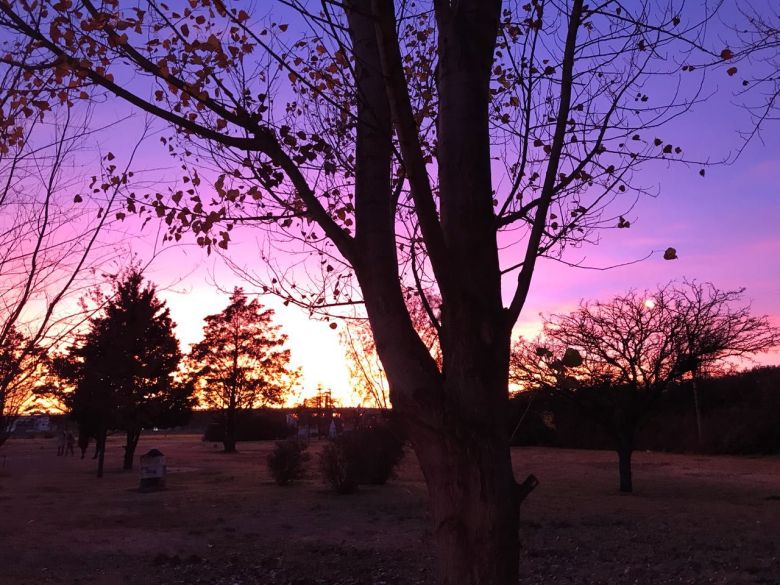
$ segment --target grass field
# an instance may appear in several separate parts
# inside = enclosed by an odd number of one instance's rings
[[[138,472],[122,472],[120,439],[109,442],[106,477],[96,480],[94,460],[56,456],[55,439],[14,439],[0,450],[0,585],[47,584],[90,585],[206,583],[217,585],[410,584],[432,582],[431,529],[427,516],[425,487],[413,455],[407,454],[396,479],[384,487],[364,487],[355,495],[341,496],[329,492],[316,471],[316,453],[322,445],[314,444],[308,479],[284,489],[274,485],[265,467],[265,457],[273,443],[243,443],[238,455],[226,455],[197,436],[142,436],[138,454],[154,446],[165,453],[169,470],[167,490],[155,493],[138,492]],[[603,584],[780,584],[780,457],[742,458],[637,453],[635,463],[635,495],[618,494],[615,457],[609,452],[519,448],[512,453],[519,478],[532,471],[542,482],[522,507],[522,583]]]

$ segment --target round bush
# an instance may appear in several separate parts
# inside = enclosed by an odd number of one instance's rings
[[[358,486],[358,470],[357,466],[358,460],[356,456],[353,442],[345,439],[346,435],[342,435],[329,442],[323,449],[320,455],[320,466],[324,479],[337,493],[344,494],[354,493]]]
[[[345,433],[331,441],[322,451],[320,465],[324,478],[338,493],[353,493],[359,484],[383,485],[393,476],[396,467],[403,457],[403,442],[391,428],[384,426],[360,429]]]
[[[290,438],[289,440],[277,441],[273,451],[267,456],[267,463],[269,470],[277,484],[281,486],[287,485],[303,476],[305,463],[309,458],[305,444],[299,441]]]
[[[394,477],[395,469],[402,459],[404,454],[403,447],[403,442],[393,430],[385,425],[352,431],[350,439],[355,443],[355,449],[358,459],[357,465],[358,469],[358,480],[360,484],[383,485],[390,479]]]

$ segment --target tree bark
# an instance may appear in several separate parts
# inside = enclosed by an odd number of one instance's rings
[[[133,467],[134,455],[141,433],[140,429],[135,429],[131,430],[128,430],[126,434],[126,442],[123,463],[123,470],[132,470]]]
[[[102,430],[97,433],[96,440],[96,454],[98,459],[97,468],[97,477],[102,479],[104,471],[104,465],[105,451],[107,436],[107,431]]]
[[[438,582],[443,585],[516,585],[518,577],[519,546],[518,533],[518,501],[508,450],[505,445],[477,439],[457,440],[451,430],[430,441],[416,444],[416,451],[423,467],[432,504],[433,537],[436,553]]]
[[[617,449],[619,469],[619,488],[621,492],[630,493],[633,491],[632,476],[632,465],[633,443],[630,439],[622,439]]]
[[[234,408],[228,408],[226,412],[224,431],[223,447],[225,453],[237,453],[236,444],[236,413]]]

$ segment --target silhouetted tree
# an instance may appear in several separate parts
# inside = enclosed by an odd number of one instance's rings
[[[30,347],[29,339],[12,326],[0,338],[0,447],[7,440],[17,416],[22,410],[25,403],[33,394],[34,385],[41,368],[41,348]]]
[[[236,431],[237,419],[244,411],[272,404],[280,404],[285,395],[297,381],[298,373],[289,365],[290,351],[284,347],[287,339],[274,322],[274,311],[262,306],[256,298],[249,301],[241,288],[236,288],[232,294],[228,306],[220,313],[205,317],[204,339],[193,346],[190,355],[190,368],[198,380],[201,399],[209,406],[221,410],[223,414],[224,432],[223,442],[225,451],[231,453],[236,451]]]
[[[73,298],[94,282],[93,267],[117,254],[118,247],[114,241],[109,247],[99,238],[103,228],[113,220],[112,209],[118,194],[127,184],[119,181],[100,190],[99,205],[81,173],[62,170],[84,162],[87,135],[93,140],[100,129],[92,126],[89,107],[77,112],[50,113],[46,118],[17,119],[15,132],[0,131],[0,351],[0,446],[4,443],[15,420],[20,413],[34,404],[37,383],[43,374],[48,351],[66,339],[84,316],[77,303],[63,302]],[[0,95],[5,96],[14,91],[18,77],[0,65]]]
[[[425,1],[329,0],[310,13],[310,2],[278,2],[263,22],[245,6],[202,0],[178,6],[147,0],[142,7],[110,1],[75,0],[71,2],[0,2],[0,26],[7,37],[2,62],[24,72],[12,99],[30,92],[76,99],[109,94],[171,125],[173,134],[162,138],[184,168],[182,183],[168,194],[139,192],[127,201],[128,210],[165,218],[170,240],[190,233],[206,250],[228,249],[233,226],[259,226],[258,236],[311,255],[311,261],[292,267],[291,256],[264,245],[257,257],[283,269],[262,283],[268,291],[314,309],[363,301],[388,382],[391,400],[415,448],[430,491],[439,582],[451,585],[516,584],[518,572],[518,509],[524,493],[515,482],[506,427],[511,331],[524,307],[539,258],[559,258],[567,246],[595,240],[601,227],[630,227],[626,214],[643,189],[633,174],[648,159],[684,160],[683,147],[663,140],[660,127],[684,114],[698,98],[699,79],[682,70],[684,38],[700,35],[707,17],[674,0],[588,3],[583,0],[515,2],[493,0]],[[429,281],[443,301],[440,322],[441,368],[417,333],[403,297],[412,282],[423,295]],[[57,106],[46,99],[23,106],[9,98],[0,118],[12,130],[15,117]],[[692,81],[691,91],[664,91],[683,74]],[[204,155],[211,157],[217,176],[203,171]],[[659,93],[650,90],[662,75]]]
[[[102,312],[90,320],[89,329],[59,362],[58,372],[74,386],[72,392],[64,393],[64,398],[79,426],[96,437],[100,454],[98,476],[102,474],[105,442],[108,430],[119,429],[125,432],[126,438],[123,469],[131,469],[135,450],[143,427],[172,426],[185,422],[193,405],[192,384],[176,382],[174,376],[182,359],[169,311],[157,296],[155,287],[149,283],[145,285],[140,270],[133,268],[117,277],[112,295],[106,300]]]
[[[709,283],[686,283],[686,286],[675,289],[675,302],[674,309],[682,323],[678,343],[675,352],[679,357],[680,363],[678,369],[685,371],[689,377],[694,399],[698,441],[702,443],[704,430],[702,424],[699,385],[700,376],[716,374],[725,361],[767,351],[780,343],[780,331],[771,327],[766,316],[760,317],[751,317],[751,306],[742,304],[745,288],[723,292]]]
[[[637,426],[648,416],[661,393],[673,382],[698,376],[702,371],[726,360],[769,350],[780,342],[780,332],[771,326],[767,317],[752,317],[749,306],[741,305],[743,290],[721,291],[712,285],[686,281],[682,285],[669,284],[652,291],[631,291],[605,302],[582,302],[577,310],[567,315],[553,315],[545,319],[543,339],[536,342],[516,344],[512,360],[514,375],[527,387],[546,386],[564,392],[578,401],[585,413],[603,425],[612,436],[619,456],[620,490],[626,492],[632,491],[631,460]]]

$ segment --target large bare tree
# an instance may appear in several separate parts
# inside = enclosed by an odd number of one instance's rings
[[[701,430],[697,381],[704,373],[737,358],[744,359],[776,347],[780,341],[780,330],[772,326],[767,317],[752,315],[750,306],[742,301],[744,289],[720,290],[711,284],[687,281],[681,284],[672,283],[653,290],[633,290],[606,301],[582,302],[577,310],[569,314],[548,316],[545,320],[543,339],[517,344],[512,358],[513,374],[527,388],[539,387],[557,390],[574,399],[585,414],[601,424],[613,439],[618,456],[621,491],[631,492],[633,488],[631,462],[637,428],[648,418],[661,395],[673,382],[692,381],[698,423]]]
[[[10,40],[3,47],[3,61],[24,73],[16,91],[2,108],[4,125],[12,130],[16,122],[7,112],[51,108],[51,103],[30,105],[28,95],[46,91],[79,97],[88,89],[116,97],[170,124],[173,133],[162,140],[184,168],[179,187],[129,198],[129,211],[157,214],[170,226],[167,237],[176,241],[189,232],[207,249],[228,249],[234,227],[262,226],[265,239],[258,255],[281,272],[265,283],[266,289],[313,308],[363,302],[389,384],[391,401],[414,445],[430,494],[439,581],[448,584],[514,584],[518,573],[518,507],[527,490],[515,481],[507,436],[507,376],[512,328],[524,307],[539,258],[561,256],[566,247],[596,240],[601,227],[629,228],[632,203],[644,190],[633,174],[641,164],[651,159],[684,160],[682,146],[665,142],[660,129],[698,100],[698,84],[689,72],[681,73],[682,50],[692,45],[709,15],[682,14],[682,2],[621,2],[472,0],[419,2],[368,0],[278,2],[266,20],[248,13],[245,3],[193,0],[173,8],[154,0],[126,5],[116,0],[0,1],[0,29]],[[443,302],[436,320],[442,359],[438,364],[418,334],[403,298],[407,285],[436,292]],[[297,265],[292,252],[310,255]],[[685,90],[680,74],[693,86]]]

